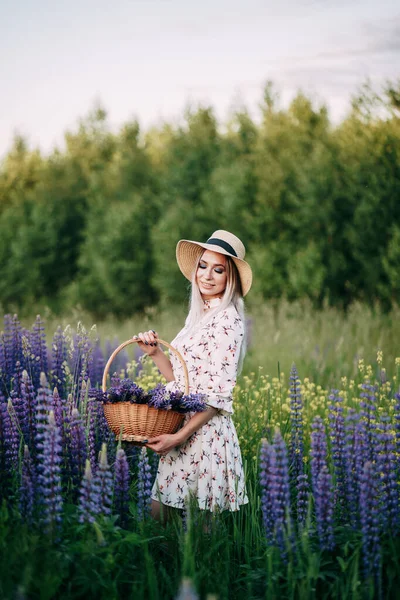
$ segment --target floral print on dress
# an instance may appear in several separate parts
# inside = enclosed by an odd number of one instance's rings
[[[244,331],[243,322],[232,304],[225,309],[217,312],[195,332],[186,332],[185,327],[171,343],[182,355],[188,368],[190,393],[201,393],[206,395],[206,401],[209,406],[217,408],[218,412],[183,444],[160,458],[157,476],[152,492],[152,498],[172,507],[183,508],[190,497],[196,498],[200,508],[213,511],[220,510],[238,510],[240,506],[248,502],[242,460],[236,430],[231,416],[233,413],[232,394],[236,381],[238,363]],[[184,375],[182,365],[173,353],[171,359],[175,380],[166,385],[172,389],[184,390]],[[215,309],[221,301],[220,298],[205,302],[205,310]],[[190,419],[193,413],[185,415],[185,422]]]

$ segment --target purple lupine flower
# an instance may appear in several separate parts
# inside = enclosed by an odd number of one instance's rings
[[[99,511],[99,497],[97,488],[94,484],[90,461],[86,460],[85,470],[80,489],[78,508],[78,519],[80,523],[92,523],[95,521],[95,517]]]
[[[30,455],[28,446],[24,445],[24,455],[21,470],[21,479],[19,493],[19,505],[20,513],[24,521],[30,524],[32,523],[34,510],[37,479],[32,459]]]
[[[275,462],[275,451],[272,445],[265,438],[261,440],[260,457],[260,474],[261,496],[261,506],[263,521],[266,537],[269,543],[273,543],[274,522],[272,506],[271,489],[270,485],[271,479],[271,466],[272,462]]]
[[[381,526],[382,530],[386,532],[390,532],[395,536],[399,531],[400,519],[399,510],[400,500],[396,469],[395,441],[389,417],[385,415],[381,415],[380,423],[377,424],[376,439],[376,469],[379,474],[380,502]]]
[[[381,554],[379,519],[378,479],[379,475],[376,470],[376,467],[370,462],[366,462],[363,468],[360,479],[360,514],[362,534],[362,539],[364,570],[366,579],[371,576],[377,581],[379,581],[380,564]]]
[[[301,392],[301,383],[298,376],[296,367],[293,363],[289,378],[290,384],[290,411],[291,429],[290,452],[291,478],[292,484],[298,482],[298,478],[304,471],[304,445],[303,422],[303,402]]]
[[[138,486],[137,515],[139,522],[145,519],[150,510],[151,500],[151,491],[152,487],[151,480],[151,470],[148,459],[147,448],[145,447],[141,449],[141,452],[138,465]]]
[[[65,412],[63,399],[61,397],[56,386],[53,391],[53,408],[57,426],[62,430],[64,423],[64,418]]]
[[[40,436],[47,427],[48,422],[48,418],[50,411],[54,410],[54,402],[53,397],[49,388],[46,376],[44,373],[41,373],[40,378],[40,387],[39,387],[36,399],[36,427],[37,435]]]
[[[64,398],[66,394],[67,388],[66,366],[67,360],[67,351],[65,335],[60,326],[59,326],[54,334],[52,344],[52,385],[58,389],[60,396]]]
[[[11,418],[7,404],[4,400],[0,400],[0,475],[1,479],[0,494],[0,499],[6,498],[11,490],[11,485],[18,463],[18,457],[19,437],[18,432]]]
[[[12,382],[12,386],[13,392],[17,397],[21,397],[22,390],[21,389],[22,385],[22,381],[23,369],[20,361],[17,361],[15,365],[14,376],[13,374]]]
[[[97,433],[97,425],[99,404],[92,399],[88,399],[87,404],[86,430],[87,448],[87,455],[90,461],[93,473],[97,467],[97,457],[100,449],[99,446],[99,441]]]
[[[101,348],[99,339],[97,340],[92,352],[92,360],[89,366],[89,378],[92,386],[101,385],[105,364],[104,355]]]
[[[97,488],[98,498],[98,513],[107,516],[111,514],[111,510],[113,493],[113,479],[107,458],[107,448],[105,443],[103,443],[99,459],[98,467],[93,479],[95,487]]]
[[[274,434],[273,444],[276,456],[272,456],[271,467],[271,489],[272,505],[274,524],[274,531],[277,544],[281,551],[281,555],[284,556],[286,552],[285,547],[285,527],[289,518],[290,504],[289,474],[287,448],[279,430]]]
[[[193,412],[201,412],[207,409],[206,401],[206,395],[193,393],[191,394],[185,395],[180,391],[168,391],[163,384],[159,384],[152,390],[149,393],[148,405],[154,408],[164,410],[171,410],[182,413]]]
[[[114,503],[113,501],[114,510],[119,516],[119,521],[122,527],[126,525],[128,518],[129,492],[130,478],[128,461],[125,452],[122,448],[118,448],[116,455],[116,458],[114,466]]]
[[[400,393],[395,393],[395,400],[396,400],[394,408],[394,423],[395,435],[396,453],[399,458],[400,456]],[[400,465],[398,460],[398,469],[400,469]]]
[[[27,441],[29,436],[29,429],[27,417],[28,417],[25,399],[22,395],[18,396],[14,391],[11,394],[11,400],[14,412],[16,419],[16,423],[17,427],[21,433],[25,441]]]
[[[106,392],[106,402],[112,403],[119,402],[128,402],[138,404],[143,404],[148,402],[148,394],[141,388],[129,379],[120,379],[114,376],[111,381],[112,386],[108,388]]]
[[[77,489],[82,479],[84,472],[87,455],[85,430],[80,413],[77,408],[73,408],[69,422],[68,451],[68,455],[71,477],[73,485]]]
[[[61,522],[61,516],[63,503],[61,493],[61,463],[62,459],[61,436],[58,428],[56,424],[53,410],[51,410],[47,418],[47,423],[38,434],[38,490],[41,498],[42,518],[48,532],[54,536]]]
[[[332,481],[327,464],[327,444],[325,428],[321,417],[317,416],[312,423],[311,444],[311,473],[312,487],[315,500],[315,508],[317,527],[321,549],[332,549],[334,544],[333,535],[333,498]]]
[[[31,364],[31,376],[33,384],[36,390],[41,384],[41,373],[48,374],[48,361],[46,339],[44,324],[39,314],[37,315],[36,320],[32,328],[30,339],[32,355],[34,357]]]
[[[314,491],[316,521],[320,546],[322,550],[332,550],[334,547],[334,537],[333,518],[334,506],[333,499],[332,478],[326,465],[323,465],[318,474]]]
[[[27,434],[25,441],[28,445],[33,456],[35,455],[36,424],[36,417],[37,405],[36,394],[34,388],[26,370],[22,373],[21,394],[23,400],[26,412],[26,418]]]
[[[311,426],[312,430],[311,437],[311,479],[313,491],[315,491],[318,477],[323,467],[327,465],[327,444],[325,428],[321,416],[316,416]]]
[[[9,398],[7,404],[7,409],[10,417],[12,434],[11,438],[12,440],[12,447],[13,465],[16,469],[18,466],[18,458],[19,450],[21,439],[21,432],[17,415],[15,411],[11,398]]]
[[[346,477],[345,460],[345,438],[344,431],[345,429],[343,411],[343,398],[340,397],[338,390],[332,390],[329,396],[330,403],[328,416],[329,422],[329,432],[331,443],[331,452],[334,468],[336,485],[335,488],[335,498],[334,503],[342,514],[343,518],[345,518],[344,512],[345,508],[345,481]]]
[[[356,455],[357,439],[356,427],[358,423],[358,416],[354,409],[350,409],[345,420],[345,440],[344,453],[345,475],[345,490],[347,511],[352,527],[356,530],[358,522],[359,490],[359,480],[357,472],[357,467],[361,460]]]
[[[306,521],[308,510],[310,494],[309,491],[309,485],[307,475],[304,473],[298,476],[296,489],[297,493],[297,500],[296,504],[297,516],[297,522],[300,527],[304,526]]]

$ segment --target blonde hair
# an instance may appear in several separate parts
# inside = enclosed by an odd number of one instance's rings
[[[218,313],[224,310],[232,303],[243,323],[243,338],[240,351],[238,366],[238,373],[240,373],[246,351],[247,339],[245,321],[245,311],[241,283],[238,270],[234,262],[230,257],[225,255],[226,261],[226,265],[227,283],[219,305],[204,312],[204,302],[197,284],[197,274],[198,266],[203,254],[199,256],[192,274],[191,285],[191,294],[189,307],[189,311],[182,334],[195,329],[208,322]]]

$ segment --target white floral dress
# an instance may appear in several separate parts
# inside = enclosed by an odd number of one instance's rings
[[[152,492],[152,498],[172,507],[183,508],[190,497],[196,498],[200,508],[213,511],[220,510],[237,511],[240,506],[248,502],[242,460],[236,431],[233,421],[232,392],[235,385],[240,349],[243,338],[243,323],[232,303],[224,310],[218,312],[194,333],[185,333],[185,327],[171,343],[182,355],[188,368],[190,393],[205,393],[207,405],[218,409],[218,413],[198,430],[182,445],[160,458],[157,475]],[[184,377],[182,365],[177,357],[171,352],[171,359],[175,380],[166,385],[172,389],[184,390]],[[221,302],[220,298],[205,302],[205,310],[213,309]],[[190,413],[185,418],[186,423],[194,413]]]

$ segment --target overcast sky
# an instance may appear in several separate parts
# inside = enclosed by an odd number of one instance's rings
[[[368,77],[375,85],[400,78],[400,3],[396,0],[263,0],[75,0],[60,2],[47,0],[4,0],[0,6],[0,157],[9,149],[15,132],[25,135],[32,146],[38,146],[46,152],[61,144],[65,130],[76,128],[78,119],[85,116],[99,100],[108,113],[113,128],[136,116],[144,129],[163,120],[171,121],[181,117],[187,103],[212,104],[220,121],[224,120],[234,104],[243,103],[255,116],[266,80],[273,79],[285,104],[299,89],[326,103],[335,122],[342,118],[349,107],[351,96]]]

